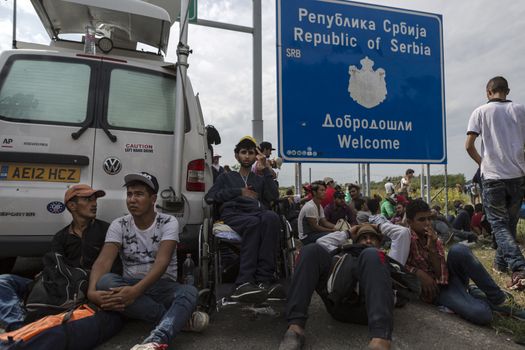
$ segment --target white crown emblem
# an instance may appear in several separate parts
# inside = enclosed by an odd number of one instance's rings
[[[361,69],[357,69],[355,65],[350,65],[348,73],[350,74],[348,90],[352,99],[365,108],[372,108],[378,105],[384,101],[387,95],[386,82],[385,80],[386,74],[384,69],[380,68],[374,71],[373,68],[374,62],[366,56],[365,58],[360,61],[361,65]]]

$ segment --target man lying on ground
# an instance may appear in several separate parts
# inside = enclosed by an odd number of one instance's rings
[[[308,316],[308,309],[314,290],[322,299],[328,312],[337,320],[368,325],[370,339],[369,348],[379,350],[390,349],[393,325],[393,316],[394,300],[391,279],[384,253],[378,249],[383,236],[371,225],[366,224],[361,226],[353,226],[351,234],[358,245],[366,245],[352,264],[352,276],[359,284],[359,294],[352,293],[355,300],[350,304],[336,304],[328,290],[327,283],[334,267],[333,255],[337,252],[335,248],[344,243],[349,237],[347,231],[335,232],[320,238],[317,243],[308,245],[302,248],[298,264],[294,273],[290,290],[288,296],[287,311],[288,328],[278,350],[296,350],[301,349],[304,343],[304,331]]]

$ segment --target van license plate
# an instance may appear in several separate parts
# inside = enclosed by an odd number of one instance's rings
[[[16,164],[0,164],[0,180],[9,181],[25,181],[48,182],[65,182],[76,183],[80,182],[80,168],[72,166],[50,166],[38,165]]]

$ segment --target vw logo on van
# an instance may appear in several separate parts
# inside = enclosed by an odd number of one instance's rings
[[[119,159],[115,157],[109,157],[105,159],[103,164],[103,168],[106,173],[110,175],[115,175],[119,173],[122,167],[122,165]]]

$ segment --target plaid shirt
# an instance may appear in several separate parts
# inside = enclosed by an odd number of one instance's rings
[[[411,237],[410,252],[406,263],[406,267],[410,272],[415,273],[418,269],[427,273],[435,279],[436,283],[443,285],[448,285],[448,270],[447,268],[444,250],[441,240],[438,238],[436,242],[436,249],[440,257],[441,271],[441,276],[437,276],[436,273],[433,269],[430,260],[430,253],[426,246],[423,242],[413,230],[411,230]]]

